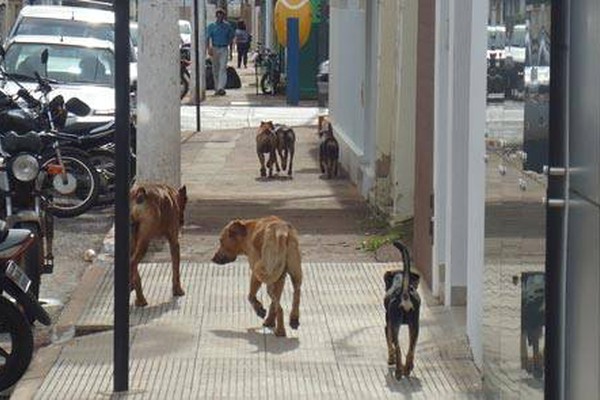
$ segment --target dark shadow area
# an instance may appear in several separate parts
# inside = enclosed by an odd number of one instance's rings
[[[179,303],[177,297],[173,297],[168,301],[143,307],[138,307],[134,305],[130,305],[130,318],[133,322],[133,320],[139,318],[139,323],[132,323],[131,326],[142,325],[146,324],[152,321],[160,318],[163,314],[179,309]],[[149,303],[151,300],[149,297],[148,299]]]
[[[386,383],[388,388],[391,392],[404,394],[404,398],[408,399],[412,398],[412,394],[417,394],[423,390],[422,385],[420,378],[414,377],[415,376],[404,377],[400,380],[396,380],[394,376],[395,367],[389,366],[388,372],[386,375]]]
[[[264,333],[266,328],[259,327],[257,328],[248,328],[246,332],[242,332],[225,330],[211,330],[216,336],[227,339],[241,339],[245,340],[250,344],[257,347],[256,352],[260,352],[265,351],[272,354],[283,354],[294,350],[299,347],[299,339],[297,338],[276,337],[271,333]]]
[[[355,233],[360,229],[361,221],[368,217],[368,211],[361,200],[337,200],[334,195],[332,200],[342,204],[343,208],[286,208],[286,201],[295,200],[291,198],[260,201],[235,201],[227,199],[211,200],[200,200],[189,203],[186,210],[186,224],[195,226],[184,231],[196,234],[206,233],[211,234],[218,234],[225,225],[230,221],[237,218],[246,219],[275,215],[291,223],[303,234],[350,234]],[[318,202],[321,197],[317,197],[313,200]],[[308,197],[301,200],[311,199]]]

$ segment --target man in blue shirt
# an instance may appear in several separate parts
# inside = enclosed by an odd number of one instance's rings
[[[227,78],[228,49],[234,38],[234,31],[229,23],[224,21],[225,15],[225,11],[221,8],[217,8],[216,13],[216,22],[210,24],[207,29],[206,42],[206,46],[208,53],[212,58],[212,70],[215,89],[215,96],[226,95],[225,89]]]

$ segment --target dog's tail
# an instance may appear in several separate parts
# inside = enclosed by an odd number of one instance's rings
[[[409,295],[410,287],[409,289],[411,270],[411,260],[409,251],[407,246],[399,240],[394,240],[393,245],[401,252],[402,256],[404,269],[402,279],[402,294],[401,307],[408,311],[413,308],[413,305]]]

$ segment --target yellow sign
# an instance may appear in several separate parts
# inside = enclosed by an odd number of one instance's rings
[[[308,40],[311,31],[312,13],[312,9],[310,0],[278,0],[274,10],[274,20],[277,37],[278,42],[283,46],[287,46],[287,18],[298,18],[299,22],[299,37],[300,47],[304,46]]]

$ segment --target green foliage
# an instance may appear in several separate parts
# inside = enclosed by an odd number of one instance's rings
[[[413,219],[411,218],[398,223],[390,227],[386,222],[385,224],[385,228],[380,228],[379,232],[370,236],[362,242],[361,247],[364,251],[374,252],[384,245],[391,243],[395,240],[400,240],[404,242],[410,242],[412,239],[412,233]],[[376,225],[380,225],[383,221],[374,221]]]

